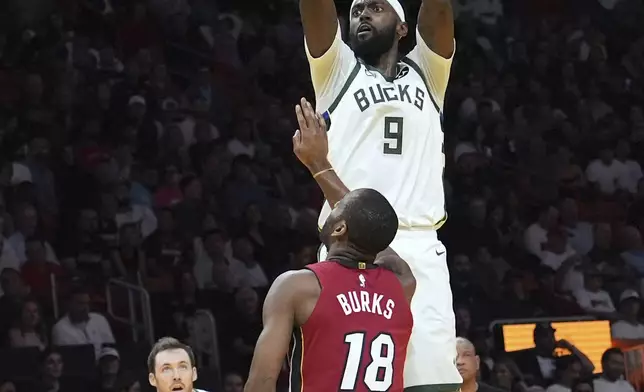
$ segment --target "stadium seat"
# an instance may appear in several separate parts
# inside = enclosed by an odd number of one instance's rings
[[[92,378],[96,373],[97,368],[94,347],[93,345],[70,345],[66,346],[58,346],[55,348],[62,356],[64,364],[64,369],[63,371],[65,376],[75,377]]]
[[[25,380],[31,380],[38,375],[40,367],[40,352],[38,348],[33,347],[21,348],[0,349],[0,379]]]

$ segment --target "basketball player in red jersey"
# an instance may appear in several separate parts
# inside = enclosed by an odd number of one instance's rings
[[[258,340],[245,392],[275,391],[278,376],[291,342],[290,363],[290,390],[305,392],[348,391],[403,391],[404,362],[413,323],[409,304],[415,290],[415,280],[407,264],[388,247],[396,235],[398,220],[393,208],[383,195],[372,189],[360,189],[349,192],[336,175],[327,160],[326,128],[323,118],[316,114],[310,104],[304,100],[296,109],[300,129],[294,137],[294,150],[299,159],[309,168],[327,198],[335,206],[321,233],[322,242],[329,248],[328,261],[310,265],[306,269],[288,272],[278,277],[269,291],[264,305],[263,316],[264,328]]]

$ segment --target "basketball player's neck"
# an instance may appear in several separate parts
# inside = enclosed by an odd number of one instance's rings
[[[386,77],[389,78],[394,78],[397,72],[398,54],[398,45],[394,44],[389,51],[385,53],[378,56],[364,56],[360,59],[367,65],[376,69]]]
[[[347,262],[352,263],[360,262],[373,263],[374,257],[366,254],[350,246],[344,245],[340,245],[336,246],[332,246],[328,253],[327,258],[329,260],[335,260]]]

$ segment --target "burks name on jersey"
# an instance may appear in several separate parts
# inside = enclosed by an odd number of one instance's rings
[[[345,315],[348,316],[355,313],[369,313],[381,316],[388,320],[392,319],[395,303],[391,298],[384,301],[384,295],[361,290],[357,291],[353,290],[346,293],[336,295],[336,297]]]

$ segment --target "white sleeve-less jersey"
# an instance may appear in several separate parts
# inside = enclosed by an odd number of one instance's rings
[[[343,42],[339,28],[330,50],[318,58],[313,58],[307,50],[318,111],[324,115],[328,123],[329,159],[341,179],[349,189],[370,188],[378,190],[392,203],[403,227],[416,227],[437,228],[446,219],[443,180],[445,160],[443,151],[442,110],[452,59],[446,59],[431,51],[416,31],[418,44],[398,65],[396,78],[387,80],[381,73],[358,60],[350,48]],[[320,214],[319,225],[323,225],[332,208],[326,202]]]

